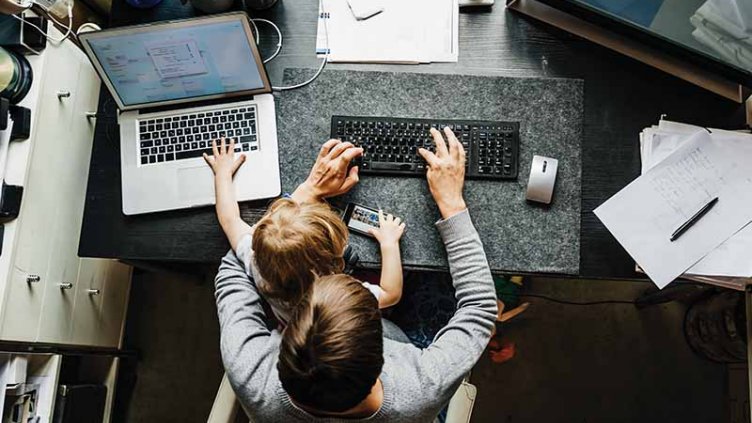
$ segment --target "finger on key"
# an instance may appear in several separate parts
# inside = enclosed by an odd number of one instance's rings
[[[219,154],[219,152],[216,140],[212,140],[212,150],[213,156],[218,156]]]
[[[444,132],[448,141],[449,147],[449,151],[451,156],[457,159],[460,157],[460,152],[461,146],[458,140],[453,132],[449,127],[445,127]]]
[[[436,155],[440,158],[445,157],[448,153],[447,147],[442,135],[441,136],[441,132],[432,127],[430,131],[436,145]]]
[[[430,151],[426,149],[422,148],[419,148],[418,152],[428,165],[430,167],[438,165],[439,161],[436,155]]]
[[[228,149],[229,150],[227,150],[229,154],[234,154],[235,144],[235,140],[234,138],[230,138]]]
[[[326,157],[330,160],[336,159],[338,157],[344,152],[349,149],[353,147],[353,144],[350,142],[343,142],[338,144],[333,148],[331,150],[327,155]]]
[[[332,148],[340,143],[341,143],[341,141],[337,139],[330,139],[322,145],[318,157],[320,159],[328,155]]]

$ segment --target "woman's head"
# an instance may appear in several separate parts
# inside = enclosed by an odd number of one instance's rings
[[[376,297],[357,280],[348,275],[338,274],[318,278],[299,304],[283,332],[280,347],[278,369],[280,380],[284,389],[293,400],[304,406],[321,412],[340,413],[351,409],[359,404],[369,395],[381,372],[384,362],[381,317]]]
[[[344,268],[343,252],[347,244],[348,236],[347,228],[337,214],[327,205],[322,203],[300,204],[290,199],[279,199],[272,204],[266,214],[257,224],[253,236],[253,246],[256,267],[265,282],[258,285],[259,289],[264,297],[292,308],[299,302],[316,277],[342,272]]]

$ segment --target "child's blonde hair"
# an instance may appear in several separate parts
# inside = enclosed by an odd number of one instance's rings
[[[257,224],[254,232],[252,247],[254,251],[256,267],[264,281],[257,286],[264,297],[290,310],[294,308],[306,293],[316,277],[339,273],[344,269],[343,253],[348,241],[348,230],[338,215],[327,205],[322,203],[300,204],[291,199],[281,198],[273,203],[264,217]]]

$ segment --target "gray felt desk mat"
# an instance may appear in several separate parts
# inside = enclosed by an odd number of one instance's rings
[[[331,115],[383,116],[448,119],[505,120],[520,121],[520,168],[518,181],[466,181],[465,197],[470,213],[483,242],[492,272],[514,271],[577,274],[579,270],[581,189],[581,142],[583,127],[583,81],[570,79],[513,78],[430,74],[327,70],[309,86],[280,94],[276,100],[280,160],[283,191],[290,192],[305,179],[323,142],[329,138]],[[408,224],[401,243],[403,265],[416,267],[447,268],[446,254],[434,223],[440,218],[424,178],[361,176],[360,183],[341,200],[382,208],[403,218]],[[525,203],[525,191],[534,153],[559,159],[558,174],[552,206],[544,207]],[[357,246],[363,266],[372,267],[380,262],[378,244],[373,240],[353,233],[350,243]],[[312,73],[307,69],[285,69],[284,84],[307,79]]]

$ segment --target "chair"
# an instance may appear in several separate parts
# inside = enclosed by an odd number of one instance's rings
[[[241,407],[230,384],[226,374],[225,373],[222,380],[210,413],[206,423],[248,423],[249,419]],[[446,423],[468,423],[470,420],[477,392],[477,388],[468,382],[468,376],[463,381],[449,402]]]

